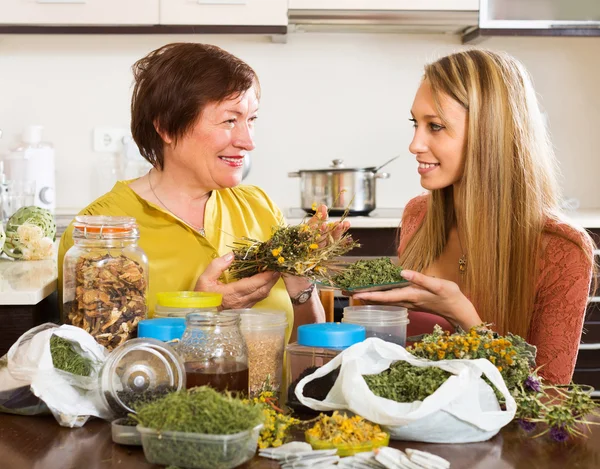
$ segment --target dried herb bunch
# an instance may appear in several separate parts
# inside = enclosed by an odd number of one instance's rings
[[[587,420],[590,415],[600,415],[599,409],[590,396],[589,387],[572,384],[567,386],[545,384],[542,378],[538,376],[535,361],[536,349],[520,337],[509,333],[505,338],[484,327],[474,327],[469,332],[461,331],[451,335],[436,326],[433,333],[425,336],[422,341],[408,348],[414,355],[433,360],[453,359],[460,358],[467,359],[486,358],[496,365],[517,404],[517,412],[515,418],[523,429],[538,437],[547,434],[556,441],[564,441],[570,437],[585,435],[580,428],[598,423]]]
[[[264,423],[258,442],[258,447],[262,449],[270,447],[277,447],[287,442],[290,438],[290,428],[301,423],[301,421],[292,417],[288,414],[280,407],[272,389],[268,390],[268,382],[266,388],[260,392],[258,396],[243,402],[250,402],[262,408]]]
[[[378,259],[360,260],[348,265],[339,273],[332,278],[332,285],[338,288],[345,289],[351,289],[359,287],[401,282],[405,280],[401,276],[402,268],[394,265],[389,257],[376,258]]]
[[[82,350],[78,351],[72,342],[56,335],[52,335],[50,339],[50,351],[54,368],[73,374],[80,376],[84,376],[88,377],[92,373],[93,367],[93,363],[91,359],[82,356]]]
[[[396,361],[388,369],[376,375],[367,375],[363,376],[370,390],[377,396],[400,402],[408,402],[421,401],[435,392],[452,374],[437,367],[417,367],[403,361]]]
[[[111,350],[126,340],[135,336],[138,322],[146,317],[146,305],[145,294],[147,285],[143,269],[137,262],[123,255],[113,257],[109,255],[78,258],[75,268],[75,300],[65,303],[64,307],[69,323],[88,332],[102,345]]]
[[[408,348],[413,355],[432,360],[457,359],[470,359],[485,358],[494,364],[500,372],[508,388],[513,389],[524,381],[531,372],[531,367],[535,365],[534,355],[535,349],[530,346],[521,338],[509,333],[507,337],[503,337],[484,327],[475,327],[467,332],[458,332],[454,334],[444,331],[436,324],[433,334],[428,334],[418,343]]]
[[[336,223],[303,223],[299,225],[280,225],[273,228],[271,238],[263,242],[245,237],[242,242],[235,242],[232,247],[235,258],[229,270],[233,278],[238,279],[248,277],[264,271],[275,271],[317,280],[330,279],[332,274],[336,272],[337,263],[336,258],[345,254],[354,248],[359,246],[348,233],[344,233],[339,239],[335,239],[333,235]],[[321,217],[320,212],[317,212],[316,217]]]

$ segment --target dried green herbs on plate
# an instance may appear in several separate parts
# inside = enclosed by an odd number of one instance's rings
[[[320,283],[324,286],[329,286],[353,293],[361,291],[382,291],[394,288],[401,288],[411,284],[407,280],[403,279],[401,275],[402,268],[394,265],[389,257],[382,257],[374,259],[359,260],[351,264],[346,265],[339,273],[332,277],[331,282],[327,283]]]

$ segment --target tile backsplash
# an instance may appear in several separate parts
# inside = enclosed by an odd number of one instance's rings
[[[413,130],[408,120],[410,107],[425,63],[464,47],[456,37],[438,35],[328,34],[290,34],[287,44],[276,44],[261,36],[144,35],[134,36],[9,35],[0,37],[0,126],[4,131],[0,151],[6,151],[26,125],[35,123],[45,125],[45,138],[55,144],[57,162],[57,212],[73,214],[110,187],[110,175],[105,174],[114,155],[94,152],[92,138],[94,127],[128,127],[132,78],[130,65],[148,52],[168,42],[193,41],[217,44],[247,61],[258,73],[262,87],[261,111],[256,133],[257,148],[253,153],[252,170],[246,182],[262,186],[281,207],[299,206],[299,180],[286,177],[288,172],[300,169],[327,167],[334,158],[343,158],[348,167],[377,165],[399,153],[406,155],[385,168],[393,177],[378,182],[377,205],[381,207],[400,207],[421,191],[414,157],[407,151]],[[600,160],[597,156],[596,128],[600,118],[600,94],[596,92],[600,77],[600,38],[491,38],[479,46],[511,53],[524,62],[531,73],[546,114],[563,174],[562,183],[565,196],[578,198],[582,208],[600,207],[597,189]]]

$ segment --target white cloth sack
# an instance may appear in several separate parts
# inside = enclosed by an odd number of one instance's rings
[[[83,329],[68,325],[58,326],[50,323],[46,323],[29,330],[13,344],[6,355],[7,366],[0,370],[0,391],[7,392],[11,389],[29,386],[32,393],[45,403],[60,425],[70,427],[81,427],[91,415],[102,418],[110,418],[110,411],[104,405],[99,392],[98,374],[107,356],[107,350],[97,343],[93,337]],[[53,334],[79,345],[83,357],[91,358],[93,370],[89,377],[78,376],[54,368],[50,348],[50,339]]]
[[[494,436],[513,419],[516,411],[516,402],[508,390],[500,373],[488,359],[431,361],[415,357],[399,345],[387,342],[377,338],[369,338],[348,348],[329,362],[301,380],[294,391],[301,403],[312,409],[321,411],[338,410],[348,410],[385,427],[393,439],[439,443],[462,443],[484,441]],[[410,403],[400,403],[377,396],[371,392],[362,376],[383,372],[395,361],[405,361],[417,367],[438,367],[453,374],[434,393],[423,400]],[[303,391],[306,384],[332,371],[341,366],[338,378],[323,402],[303,396]],[[482,372],[503,395],[506,401],[506,410],[502,411],[491,387],[481,379]]]

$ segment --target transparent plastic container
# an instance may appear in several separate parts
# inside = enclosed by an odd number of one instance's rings
[[[250,396],[258,395],[267,382],[275,393],[279,392],[281,385],[285,345],[286,331],[288,324],[286,313],[282,311],[278,311],[262,309],[241,309],[239,310],[227,310],[223,312],[239,313],[241,320],[240,328],[246,344],[248,352],[249,376],[249,392]]]
[[[376,337],[386,341],[398,344],[402,346],[406,345],[407,326],[409,322],[407,309],[399,306],[367,305],[360,305],[344,307],[342,323],[355,324],[364,326],[366,330],[366,337]]]
[[[111,422],[111,431],[112,441],[115,443],[125,445],[134,445],[141,446],[142,442],[141,435],[135,425],[129,425],[125,424],[130,420],[126,418],[120,418]]]
[[[300,380],[331,360],[348,347],[365,339],[366,335],[365,328],[359,325],[335,323],[323,323],[298,326],[298,342],[289,344],[286,348],[287,355],[286,366],[286,377],[287,405],[295,411],[310,413],[315,412],[300,403],[295,395],[295,387]],[[311,382],[305,387],[304,395],[319,400],[324,399],[337,378],[340,371],[336,370]]]
[[[219,391],[238,391],[248,394],[249,376],[247,349],[240,327],[240,314],[228,312],[197,312],[186,315],[186,328],[177,349],[185,363],[186,377],[186,384],[188,388],[204,385],[208,385]]]
[[[138,425],[137,428],[141,435],[143,448],[145,457],[150,463],[168,466],[175,466],[196,469],[230,469],[238,466],[252,459],[256,452],[259,435],[262,425],[257,426],[251,430],[229,435],[216,435],[169,431],[159,431]]]
[[[185,388],[186,378],[184,363],[176,352],[169,346],[161,341],[149,338],[139,338],[130,340],[112,351],[103,365],[99,377],[100,397],[104,405],[114,417],[120,417],[125,416],[129,413],[135,413],[135,404],[159,398],[169,392],[177,391]]]
[[[134,217],[77,216],[74,223],[73,236],[74,245],[65,254],[63,266],[63,322],[82,328],[92,335],[100,344],[111,350],[136,336],[138,322],[147,316],[148,262],[146,254],[137,244],[139,233]]]
[[[178,291],[176,292],[161,292],[157,293],[157,300],[154,311],[153,318],[176,317],[184,317],[188,314],[194,312],[204,312],[208,311],[217,312],[222,302],[222,295],[218,293],[189,291]]]

